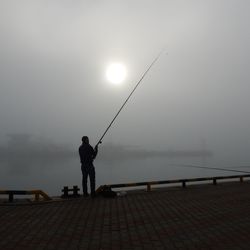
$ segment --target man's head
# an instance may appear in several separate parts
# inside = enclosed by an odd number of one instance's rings
[[[82,142],[88,144],[89,144],[89,138],[87,136],[83,136],[82,138]]]

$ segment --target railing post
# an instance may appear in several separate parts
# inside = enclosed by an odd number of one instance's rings
[[[9,202],[13,202],[13,196],[14,196],[12,192],[10,192],[9,195]]]
[[[68,193],[69,189],[68,191],[68,186],[64,186],[63,191],[62,189],[63,193],[63,197],[68,197]]]
[[[213,185],[217,185],[217,181],[215,177],[213,180]]]
[[[39,201],[39,193],[35,193],[35,201]]]
[[[147,190],[148,192],[151,191],[151,186],[148,182],[147,186]]]
[[[243,182],[243,177],[241,176],[240,178],[240,182]]]
[[[182,181],[182,187],[185,188],[186,188],[186,181]]]

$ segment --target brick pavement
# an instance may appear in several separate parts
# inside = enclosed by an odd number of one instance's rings
[[[87,198],[79,198],[72,200],[33,205],[0,206],[0,250],[6,250],[11,249],[40,250],[44,249],[48,250],[59,249],[63,250],[96,249],[108,250],[129,249],[230,249],[250,249],[250,182],[242,183],[226,183],[215,186],[209,185],[190,186],[185,189],[179,188],[172,188],[160,189],[150,192],[141,191],[129,192],[127,196],[119,197],[112,199],[99,197],[95,199]]]

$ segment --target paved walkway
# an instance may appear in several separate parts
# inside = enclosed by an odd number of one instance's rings
[[[36,205],[0,206],[0,250],[17,249],[33,250],[44,249],[76,250],[81,249],[112,249],[116,250],[123,249],[228,249],[250,249],[250,182],[234,183],[218,184],[217,186],[209,185],[190,186],[185,189],[179,188],[160,189],[150,192],[140,191],[132,192],[125,196],[112,199],[99,197],[95,199],[87,198],[80,198],[73,200]]]

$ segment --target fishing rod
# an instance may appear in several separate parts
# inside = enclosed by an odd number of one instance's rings
[[[96,145],[97,146],[102,143],[102,140],[114,122],[130,98],[136,89],[142,81],[151,68],[156,62],[162,54],[165,51],[163,50],[162,50],[153,61],[147,69],[143,74],[142,76],[133,89],[125,101],[116,114],[106,129]]]

